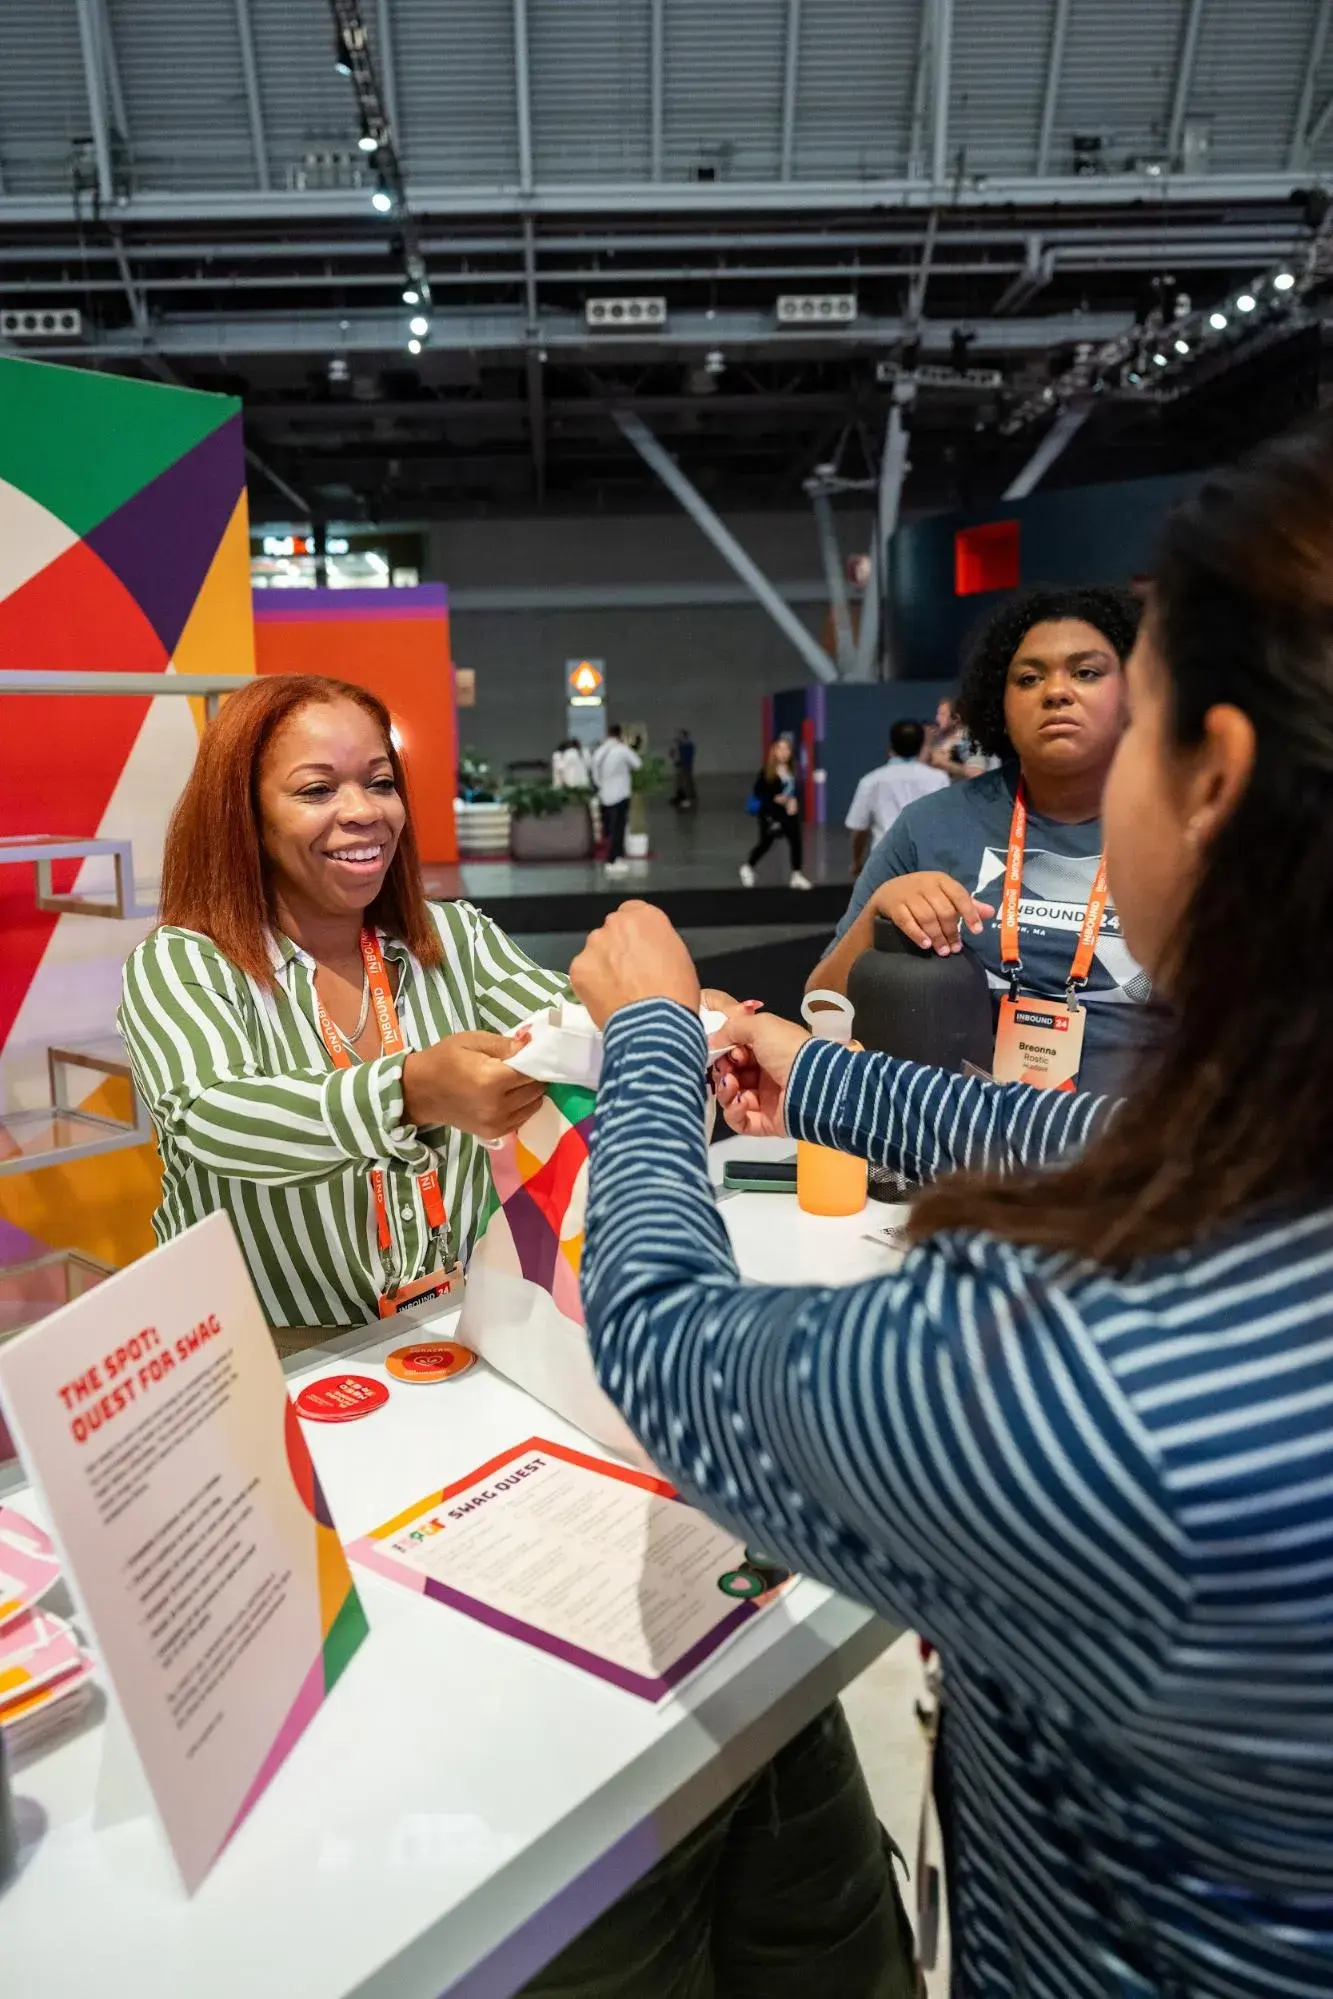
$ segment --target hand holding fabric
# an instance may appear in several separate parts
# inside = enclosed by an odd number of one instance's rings
[[[403,1068],[404,1103],[408,1121],[420,1128],[451,1127],[489,1141],[518,1129],[544,1096],[544,1085],[507,1067],[507,1060],[521,1044],[514,1038],[482,1032],[462,1032],[445,1037],[426,1050],[408,1055]]]
[[[774,1015],[741,1011],[729,1019],[718,1037],[731,1043],[731,1054],[720,1058],[716,1066],[715,1091],[726,1122],[732,1131],[751,1137],[785,1135],[784,1101],[787,1082],[797,1055],[810,1037],[804,1028]]]

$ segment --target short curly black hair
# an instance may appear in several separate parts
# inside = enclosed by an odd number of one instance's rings
[[[957,708],[968,733],[983,754],[1004,759],[1015,755],[1005,724],[1004,697],[1009,666],[1025,633],[1035,624],[1049,620],[1079,619],[1101,632],[1123,663],[1132,648],[1140,621],[1141,605],[1129,591],[1110,586],[1038,586],[1013,594],[985,619],[971,636],[961,678]]]

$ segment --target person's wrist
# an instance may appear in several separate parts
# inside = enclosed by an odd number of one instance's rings
[[[829,1055],[840,1052],[840,1044],[811,1035],[805,1040],[793,1056],[782,1091],[780,1110],[782,1125],[787,1135],[799,1139],[813,1139],[812,1120],[805,1116],[805,1100],[813,1073]]]

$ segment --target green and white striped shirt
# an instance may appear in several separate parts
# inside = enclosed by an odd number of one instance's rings
[[[156,1127],[164,1171],[162,1203],[153,1220],[158,1241],[167,1241],[218,1208],[230,1214],[268,1320],[275,1326],[356,1324],[374,1319],[382,1292],[467,1254],[490,1187],[486,1150],[469,1135],[447,1128],[419,1130],[405,1121],[402,1075],[405,1053],[334,1069],[316,1023],[313,958],[284,937],[273,941],[275,988],[267,990],[228,960],[211,938],[164,925],[136,949],[126,965],[119,1021],[139,1089]],[[430,904],[445,949],[442,967],[428,971],[402,943],[380,934],[407,1048],[420,1051],[456,1031],[506,1032],[569,991],[562,976],[534,965],[484,914],[465,903]],[[435,1167],[449,1214],[446,1232],[434,1238],[426,1222],[415,1178]],[[394,1247],[384,1256],[378,1249],[370,1170],[382,1166]]]

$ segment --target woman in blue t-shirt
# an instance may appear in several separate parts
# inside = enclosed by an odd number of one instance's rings
[[[1010,598],[982,626],[964,670],[958,708],[979,751],[1002,759],[999,768],[908,805],[871,852],[832,945],[809,984],[844,991],[851,965],[872,944],[874,916],[887,916],[913,943],[945,955],[967,948],[982,960],[996,1004],[1007,989],[998,917],[1019,782],[1028,811],[1017,919],[1023,990],[1055,999],[1065,993],[1102,851],[1101,795],[1126,720],[1123,666],[1136,634],[1140,609],[1132,597],[1114,588],[1035,589]],[[1113,903],[1108,902],[1081,1000],[1088,1008],[1079,1087],[1104,1092],[1119,1091],[1134,1055],[1160,1033],[1147,978],[1127,951]]]

